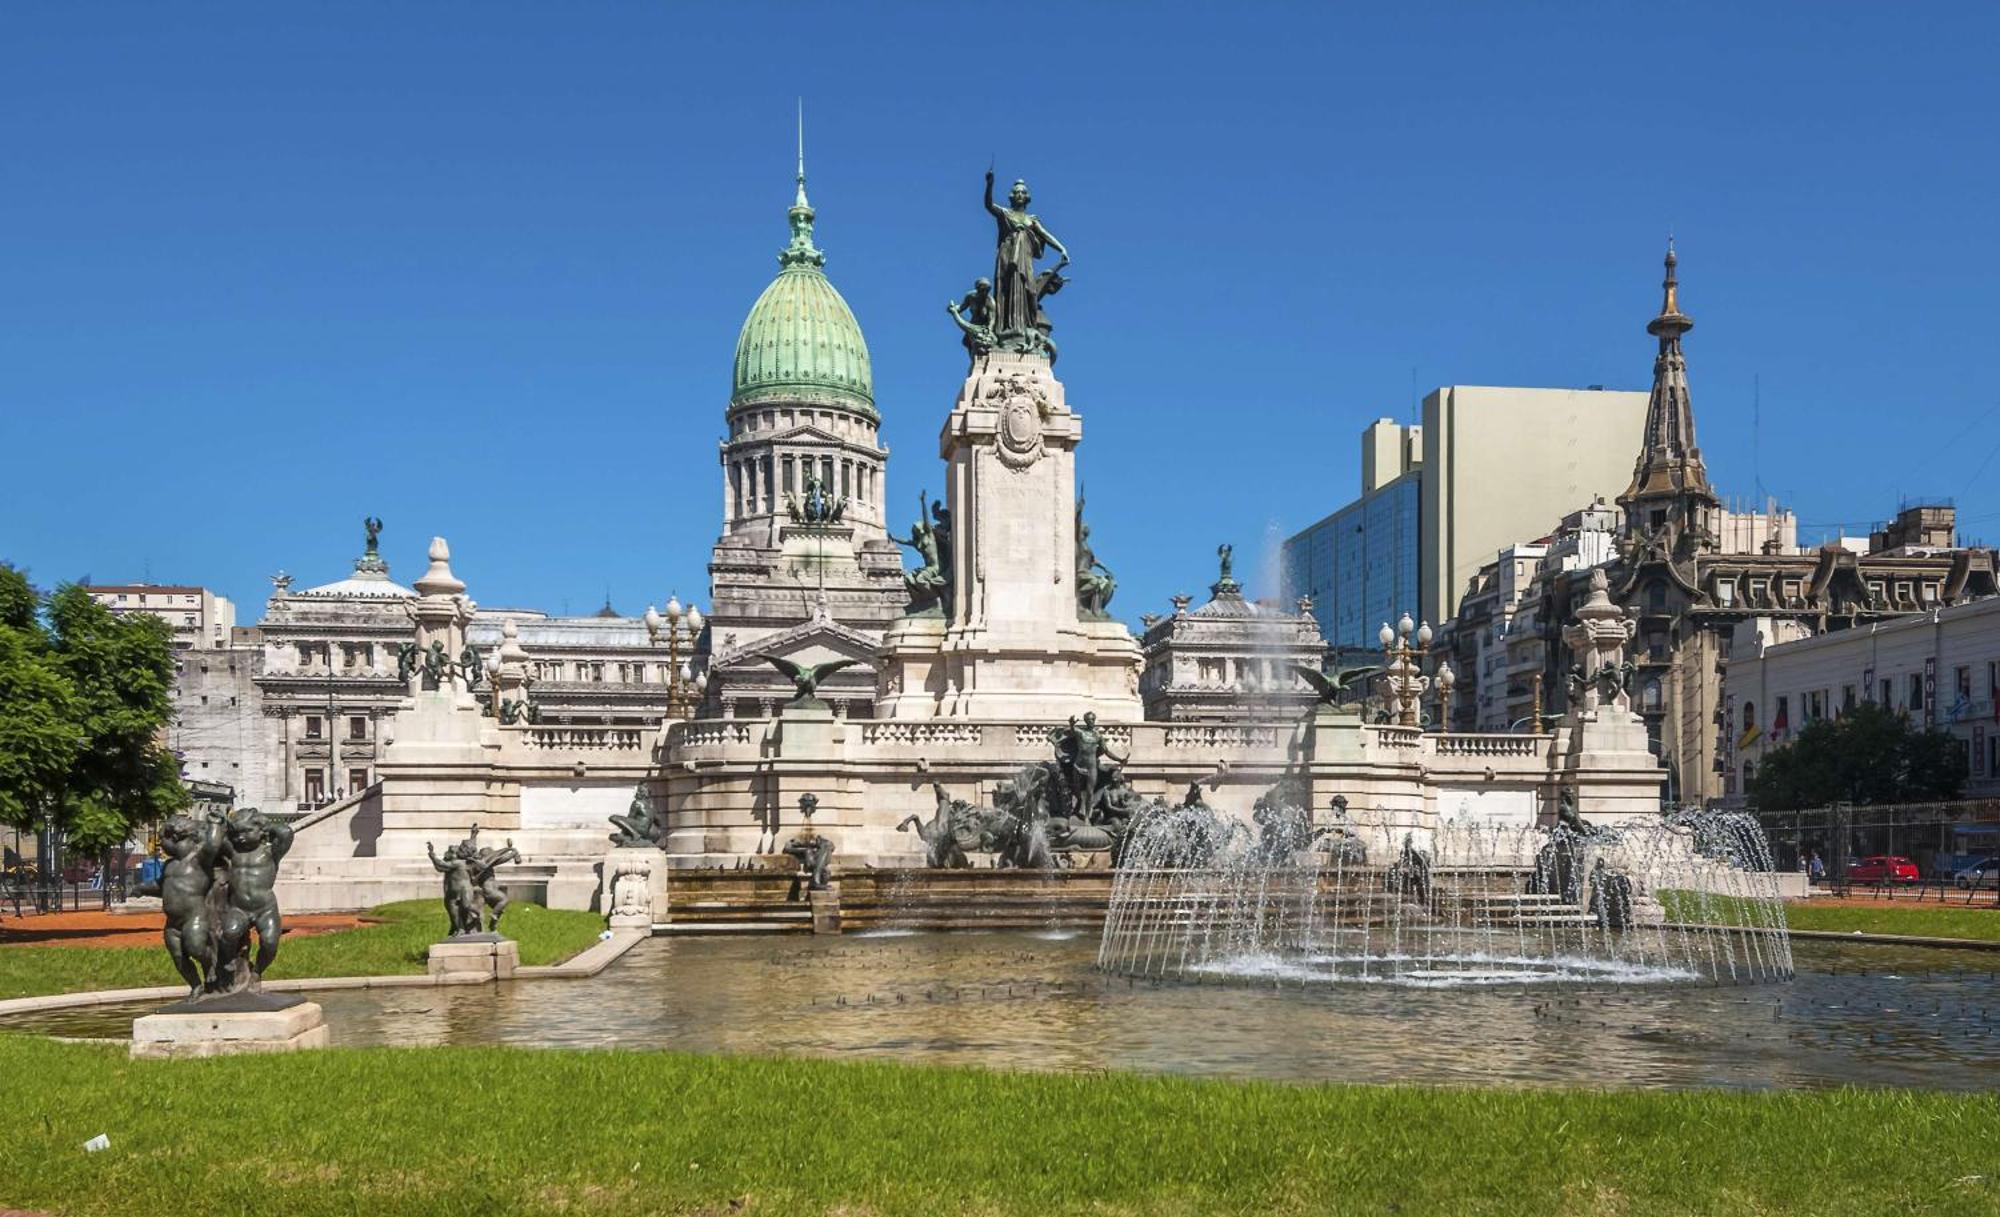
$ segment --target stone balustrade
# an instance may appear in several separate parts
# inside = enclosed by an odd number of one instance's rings
[[[578,752],[592,751],[629,752],[637,753],[649,750],[651,732],[643,728],[593,726],[529,726],[524,733],[524,743],[531,750]]]
[[[711,720],[687,723],[679,739],[682,744],[689,747],[710,747],[751,744],[753,738],[751,726],[746,722],[730,720]]]
[[[1435,754],[1442,757],[1512,758],[1535,758],[1545,755],[1551,737],[1544,734],[1494,734],[1440,734],[1432,736]]]
[[[1416,750],[1422,747],[1424,733],[1420,728],[1389,725],[1369,724],[1364,729],[1375,733],[1377,745],[1387,749],[1403,749]]]
[[[1274,725],[1242,724],[1174,724],[1165,726],[1162,733],[1163,746],[1168,749],[1265,749],[1278,747],[1280,728]]]
[[[980,746],[985,740],[984,728],[981,724],[947,721],[913,721],[884,720],[862,722],[861,727],[861,741],[864,746]]]

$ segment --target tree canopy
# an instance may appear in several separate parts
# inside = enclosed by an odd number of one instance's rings
[[[133,825],[156,821],[189,803],[176,758],[164,746],[163,731],[172,718],[173,659],[169,627],[151,614],[115,615],[77,586],[64,586],[47,596],[39,594],[20,570],[0,563],[0,822],[28,830],[53,822],[77,847],[95,850],[125,840]]]
[[[1865,702],[1833,719],[1822,719],[1804,726],[1794,741],[1767,752],[1755,772],[1748,792],[1759,810],[1785,810],[1825,806],[1839,801],[1860,804],[1941,801],[1958,797],[1967,775],[1967,762],[1958,742],[1948,731],[1922,729],[1900,713]]]

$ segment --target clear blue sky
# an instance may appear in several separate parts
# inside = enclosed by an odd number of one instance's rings
[[[721,499],[715,455],[736,332],[785,238],[795,97],[805,96],[810,183],[830,275],[859,315],[872,349],[896,503],[941,486],[935,439],[964,367],[943,303],[991,264],[979,175],[1028,176],[1040,214],[1075,252],[1073,285],[1053,304],[1070,398],[1087,420],[1082,462],[1100,555],[1122,576],[1117,606],[1128,618],[1208,583],[1218,540],[1249,556],[1354,495],[1359,428],[1441,383],[1645,387],[1665,233],[1678,235],[1699,438],[1725,495],[1779,494],[1814,535],[1891,514],[1900,495],[1956,495],[1969,536],[1999,538],[2000,100],[1996,6],[1779,5],[911,6],[904,5],[488,4],[13,5],[0,47],[0,449],[7,456],[0,553],[46,583],[78,577],[209,583],[256,618],[278,567],[309,583],[341,577],[360,548],[362,515],[381,515],[396,577],[415,578],[428,537],[443,533],[482,604],[635,611],[675,590],[702,602]],[[1761,377],[1761,444],[1752,445],[1753,384]]]

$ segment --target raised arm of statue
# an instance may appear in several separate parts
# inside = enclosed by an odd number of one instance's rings
[[[205,869],[212,868],[219,857],[224,842],[225,816],[218,810],[211,810],[206,817],[201,838],[195,854],[198,864]]]
[[[274,863],[281,860],[292,846],[295,834],[291,825],[264,815],[262,821]]]
[[[984,206],[989,212],[997,217],[1003,213],[1003,209],[995,205],[993,198],[993,191],[995,176],[993,169],[989,169],[985,174],[984,187]]]
[[[439,873],[446,873],[450,869],[438,859],[434,844],[427,842],[427,853],[432,864]]]

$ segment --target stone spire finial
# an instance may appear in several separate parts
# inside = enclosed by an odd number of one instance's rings
[[[1663,300],[1661,313],[1647,325],[1648,332],[1660,338],[1664,349],[1667,342],[1675,342],[1694,326],[1692,319],[1679,311],[1677,295],[1677,255],[1670,235],[1664,261]]]
[[[466,585],[454,575],[449,565],[450,553],[446,539],[435,536],[430,543],[428,554],[430,565],[424,575],[414,582],[413,588],[423,596],[454,596],[464,592]]]
[[[528,653],[520,641],[518,624],[510,619],[504,622],[502,628],[502,640],[498,652],[501,663],[525,663],[528,658]]]

